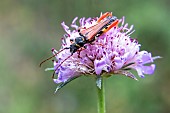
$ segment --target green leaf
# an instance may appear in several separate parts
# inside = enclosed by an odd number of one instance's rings
[[[81,76],[76,76],[74,77],[73,77],[64,82],[57,86],[57,87],[54,93],[57,93],[58,89],[59,90],[72,81],[77,78]]]

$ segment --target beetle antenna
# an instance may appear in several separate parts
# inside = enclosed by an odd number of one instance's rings
[[[66,60],[70,58],[73,54],[70,55],[60,63],[54,71],[52,77],[53,80],[54,78],[55,72]]]
[[[69,47],[65,47],[67,48],[64,48],[54,55],[49,57],[41,62],[39,65],[41,67],[42,64],[54,57],[58,54],[62,52],[63,50],[68,49],[69,49]]]

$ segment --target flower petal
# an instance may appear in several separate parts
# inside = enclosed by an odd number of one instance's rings
[[[78,76],[80,74],[74,70],[72,70],[68,68],[63,68],[61,69],[60,70],[57,74],[58,74],[58,78],[57,79],[53,79],[54,82],[58,84],[59,83],[67,81],[68,79],[74,77],[74,76]]]
[[[153,74],[156,66],[154,65],[156,64],[152,64],[149,66],[142,66],[143,73],[146,74]]]
[[[105,59],[103,57],[101,60],[97,60],[97,58],[94,62],[94,65],[95,71],[97,75],[100,75],[103,69],[106,65]]]

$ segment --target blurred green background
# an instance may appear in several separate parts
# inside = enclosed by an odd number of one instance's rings
[[[108,79],[105,79],[106,95],[106,101],[107,113],[170,113],[170,81],[169,77],[170,69],[169,63],[170,49],[170,2],[169,0],[73,0],[1,0],[0,3],[0,113],[97,113],[97,108],[96,99],[97,99],[94,79],[87,77],[82,77],[75,80],[61,90],[56,95],[53,94],[57,85],[51,79],[52,72],[44,72],[44,68],[53,66],[51,61],[44,64],[42,68],[39,68],[39,63],[45,58],[52,55],[50,51],[52,47],[59,49],[61,40],[60,40],[64,33],[64,31],[60,23],[65,21],[67,25],[70,25],[74,17],[95,17],[100,15],[100,12],[110,11],[119,18],[125,16],[127,21],[130,25],[134,23],[136,32],[131,37],[137,38],[142,45],[141,50],[146,50],[152,53],[153,56],[161,55],[163,59],[156,60],[155,63],[157,66],[155,73],[151,76],[146,76],[145,79],[139,78],[138,82],[123,76],[113,76]]]

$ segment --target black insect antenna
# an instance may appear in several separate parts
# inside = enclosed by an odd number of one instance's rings
[[[54,55],[49,57],[41,62],[39,65],[41,67],[42,64],[47,61],[54,57],[58,54],[62,52],[62,51],[66,49],[70,49],[70,47],[65,47],[67,48],[64,48]]]
[[[53,73],[52,80],[54,78],[55,72],[66,60],[70,58],[73,54],[70,55],[60,63],[54,71]]]

